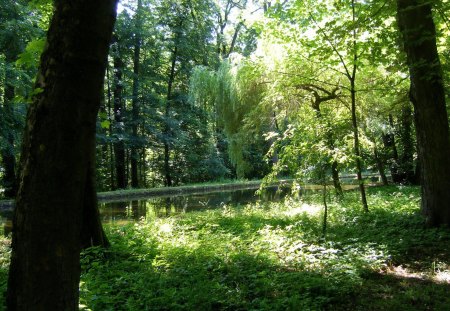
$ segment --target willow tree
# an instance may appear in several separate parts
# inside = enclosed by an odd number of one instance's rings
[[[228,144],[228,153],[231,162],[235,169],[238,178],[244,178],[261,177],[268,172],[268,167],[264,157],[269,148],[268,143],[264,141],[263,133],[269,130],[272,115],[267,111],[258,110],[266,86],[263,80],[263,67],[255,66],[251,61],[238,57],[230,59],[224,60],[218,69],[214,72],[202,67],[196,69],[191,80],[191,100],[214,112],[216,120],[215,124],[224,131]]]
[[[414,106],[418,152],[421,168],[421,182],[422,196],[421,207],[429,225],[450,224],[450,143],[448,119],[442,73],[439,57],[436,45],[436,32],[432,14],[432,9],[430,1],[418,0],[397,0],[397,15],[400,31],[403,37],[403,46],[406,53],[411,83],[410,98]]]
[[[116,13],[116,1],[90,1],[84,0],[66,1],[56,0],[54,4],[54,13],[47,36],[46,48],[42,54],[34,91],[35,96],[29,109],[20,165],[20,182],[13,222],[12,253],[8,284],[7,302],[8,310],[78,310],[80,269],[80,249],[93,242],[102,243],[102,232],[96,203],[95,182],[95,140],[96,118],[102,95],[107,53]]]

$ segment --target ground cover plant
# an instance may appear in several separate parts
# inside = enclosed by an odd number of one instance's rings
[[[346,198],[329,204],[329,219],[327,237],[322,237],[320,195],[308,195],[300,200],[290,199],[283,203],[257,204],[237,207],[225,206],[219,210],[185,214],[167,218],[149,219],[133,224],[108,226],[108,233],[112,243],[111,249],[106,251],[96,248],[86,251],[82,257],[83,270],[81,288],[81,303],[86,310],[328,310],[446,310],[450,307],[449,262],[450,231],[446,229],[426,229],[418,213],[419,189],[410,187],[370,188],[369,195],[370,213],[361,213],[357,193],[347,193]]]
[[[82,254],[82,273],[80,287],[80,309],[85,310],[448,310],[450,305],[450,230],[446,228],[429,229],[424,226],[424,219],[418,214],[419,189],[415,187],[397,187],[369,188],[370,213],[362,213],[357,192],[347,192],[343,200],[336,201],[330,196],[327,233],[324,239],[322,232],[321,194],[307,194],[300,199],[290,198],[281,203],[254,204],[243,206],[225,206],[221,209],[183,214],[165,218],[144,219],[138,223],[114,224],[105,227],[111,242],[111,249],[91,248]],[[5,291],[8,262],[8,239],[2,240],[0,267],[1,290]]]

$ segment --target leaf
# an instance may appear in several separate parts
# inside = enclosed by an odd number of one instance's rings
[[[20,54],[18,60],[17,58],[16,64],[19,66],[23,66],[27,68],[37,67],[38,61],[39,61],[39,57],[43,50],[45,46],[45,42],[46,42],[45,38],[39,38],[29,42],[24,52]]]
[[[108,120],[105,120],[100,123],[100,124],[102,128],[107,129],[110,127],[110,123],[112,123]]]

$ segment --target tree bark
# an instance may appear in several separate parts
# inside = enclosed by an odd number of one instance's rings
[[[28,112],[27,122],[22,149],[20,184],[14,213],[11,262],[8,283],[7,304],[8,310],[78,310],[80,267],[79,257],[82,244],[83,228],[89,227],[83,217],[93,206],[89,199],[93,191],[94,144],[97,112],[101,101],[106,58],[116,10],[114,0],[100,1],[77,0],[71,1],[56,0],[54,13],[47,36],[47,43],[42,57],[35,88],[43,90],[35,96]]]
[[[419,0],[397,0],[397,15],[398,23],[403,39],[403,46],[406,53],[411,83],[410,98],[414,106],[418,152],[420,160],[422,197],[421,209],[426,218],[427,224],[433,226],[444,224],[450,224],[450,144],[449,129],[441,67],[436,45],[436,33],[432,15],[432,9],[429,1]]]

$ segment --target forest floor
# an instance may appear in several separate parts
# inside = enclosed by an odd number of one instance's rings
[[[342,200],[329,199],[327,235],[323,237],[323,210],[320,194],[313,194],[297,199],[289,199],[281,203],[254,204],[243,206],[225,206],[220,209],[182,214],[165,218],[146,219],[136,223],[106,225],[106,229],[112,245],[110,249],[90,248],[81,255],[82,271],[80,289],[80,309],[87,310],[450,310],[450,228],[425,228],[423,219],[419,214],[419,188],[399,186],[368,188],[369,213],[362,213],[357,192],[348,192]],[[0,259],[0,289],[5,291],[9,251],[9,239],[1,240]]]

